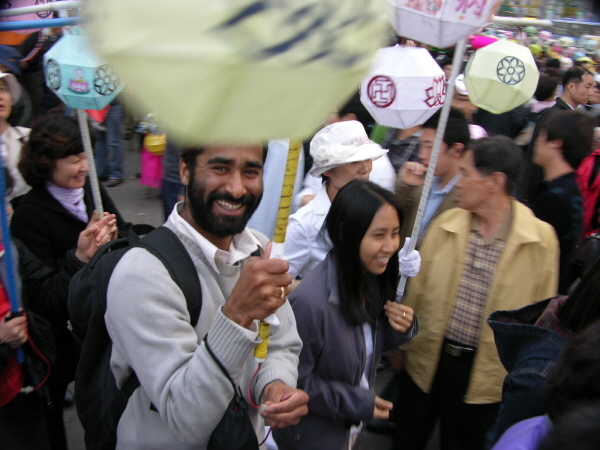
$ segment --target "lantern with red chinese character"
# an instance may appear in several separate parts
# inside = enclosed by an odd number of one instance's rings
[[[501,0],[387,0],[388,10],[388,16],[396,32],[401,36],[441,48],[445,48],[454,45],[459,39],[464,38],[481,28],[490,21],[492,16],[500,6]]]
[[[423,123],[437,111],[444,104],[446,84],[444,73],[426,49],[413,47],[397,46],[380,49],[375,56],[373,64],[367,76],[362,82],[360,91],[361,99],[363,104],[379,124],[395,128],[406,129]]]

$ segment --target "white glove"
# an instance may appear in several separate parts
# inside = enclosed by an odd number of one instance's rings
[[[400,269],[400,274],[407,277],[415,277],[419,272],[421,264],[421,258],[419,253],[416,249],[408,253],[408,248],[410,244],[411,238],[409,237],[405,239],[405,243],[403,247],[399,253]]]

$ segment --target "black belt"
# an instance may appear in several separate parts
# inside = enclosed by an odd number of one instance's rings
[[[443,346],[443,352],[456,357],[471,357],[475,355],[476,348],[464,345],[445,338]]]

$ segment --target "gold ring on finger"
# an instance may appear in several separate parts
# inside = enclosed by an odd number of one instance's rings
[[[282,300],[285,296],[285,289],[282,285],[281,288],[281,293],[280,297]]]

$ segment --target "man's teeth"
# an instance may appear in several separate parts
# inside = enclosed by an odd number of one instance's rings
[[[240,204],[232,204],[221,200],[217,200],[217,203],[224,208],[228,210],[236,210],[240,208],[241,208],[242,205]]]

